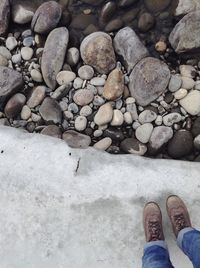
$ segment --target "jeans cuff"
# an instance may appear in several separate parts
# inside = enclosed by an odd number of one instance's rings
[[[144,247],[144,251],[145,250],[153,246],[158,246],[163,248],[167,250],[168,250],[166,242],[163,240],[159,240],[155,241],[147,242]]]
[[[184,235],[189,232],[194,230],[195,229],[191,227],[187,227],[183,229],[178,233],[177,240],[177,244],[182,250],[182,243]]]

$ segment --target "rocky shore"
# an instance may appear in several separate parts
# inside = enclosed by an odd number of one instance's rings
[[[14,1],[2,0],[0,6],[0,124],[22,129],[30,133],[35,132],[63,139],[73,148],[86,148],[90,146],[115,154],[127,153],[150,157],[182,159],[192,161],[200,161],[200,59],[199,55],[200,43],[200,5],[198,0],[194,0],[193,6],[188,5],[186,0],[180,0],[177,7],[168,0],[146,0],[143,5],[138,0],[105,1],[84,0],[80,1],[31,1]]]

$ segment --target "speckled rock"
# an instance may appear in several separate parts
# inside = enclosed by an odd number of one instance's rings
[[[160,149],[161,149],[163,145],[167,143],[173,136],[173,131],[171,127],[161,126],[157,126],[159,127],[155,127],[153,131],[149,141],[149,145],[151,153],[155,153],[156,152]]]
[[[100,126],[103,125],[107,125],[105,124],[110,123],[113,117],[113,109],[111,104],[109,103],[105,103],[107,104],[102,105],[99,109],[94,118],[95,125],[96,124]]]
[[[10,5],[9,0],[1,0],[0,3],[0,36],[4,35],[7,32],[9,24],[10,14]]]
[[[129,138],[125,139],[125,140],[121,142],[120,147],[121,150],[126,153],[140,155],[140,156],[145,154],[147,151],[147,149],[146,145],[142,144],[141,142],[134,138]]]
[[[148,110],[145,110],[139,114],[139,118],[138,118],[140,123],[142,124],[146,123],[150,123],[154,121],[157,117],[157,115],[154,111],[150,110],[146,109]]]
[[[75,128],[77,131],[81,131],[85,130],[85,129],[87,126],[87,120],[85,116],[78,116],[75,120]]]
[[[39,86],[35,88],[31,91],[31,92],[28,99],[27,104],[30,108],[34,108],[40,104],[41,104],[45,97],[46,87],[44,86]]]
[[[175,113],[170,113],[164,116],[163,118],[163,122],[165,126],[171,126],[176,123],[180,122],[182,119],[182,118],[181,114],[174,112]]]
[[[82,106],[84,106],[92,102],[92,101],[94,97],[94,95],[92,91],[87,89],[80,89],[78,90],[77,90],[73,97],[74,102],[79,105]]]
[[[78,74],[81,79],[85,80],[89,80],[93,78],[94,74],[94,70],[91,66],[87,65],[85,65],[81,66],[78,70]]]
[[[50,126],[46,126],[41,132],[41,134],[57,138],[61,138],[62,134],[61,130],[58,126],[54,125],[48,125]]]
[[[40,107],[39,110],[41,116],[44,120],[46,122],[50,124],[52,123],[56,124],[61,123],[62,117],[62,112],[60,107],[57,101],[48,97],[46,97]]]
[[[56,77],[56,81],[57,81],[59,85],[63,85],[68,84],[73,81],[76,77],[76,74],[74,72],[70,71],[62,71],[58,73]]]
[[[77,132],[72,130],[67,130],[69,131],[64,132],[62,136],[63,140],[66,141],[69,146],[73,148],[79,148],[84,149],[88,148],[91,143],[91,138],[88,136]]]
[[[22,94],[20,93],[18,93],[16,94],[9,99],[5,107],[4,112],[7,118],[14,118],[21,112],[22,108],[26,101],[26,97]]]
[[[136,129],[135,134],[136,138],[141,142],[145,144],[146,142],[147,144],[151,136],[153,129],[153,125],[150,123],[146,123],[140,126]]]

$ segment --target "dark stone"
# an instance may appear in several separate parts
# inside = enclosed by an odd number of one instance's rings
[[[123,140],[120,145],[120,148],[123,152],[132,154],[143,155],[146,153],[147,149],[146,145],[143,144],[136,139],[134,138],[128,138],[124,140]]]
[[[69,130],[65,132],[64,132],[62,136],[63,140],[66,141],[69,146],[73,148],[80,148],[84,149],[88,148],[91,142],[91,138],[88,136],[77,132],[73,130]]]
[[[113,128],[109,128],[105,130],[103,134],[104,137],[110,137],[112,140],[117,141],[122,141],[124,138],[124,136],[121,130],[119,129]]]
[[[116,18],[116,19],[111,20],[106,26],[104,30],[107,32],[110,32],[115,31],[121,28],[122,28],[123,24],[123,22],[120,18]]]
[[[6,31],[7,32],[9,24],[10,16],[10,5],[9,0],[1,0],[0,3],[0,36],[5,35]]]
[[[155,20],[153,16],[149,13],[144,13],[140,15],[138,22],[138,27],[140,31],[145,32],[149,31],[154,25],[155,24]]]
[[[48,125],[50,126],[46,126],[41,132],[41,134],[57,138],[61,138],[62,133],[60,128],[58,126],[54,125]]]
[[[137,0],[121,0],[118,2],[118,6],[123,8],[126,7],[130,6],[139,1]]]
[[[48,97],[46,98],[45,98],[42,104],[39,109],[40,114],[44,121],[50,124],[52,123],[56,124],[61,123],[62,117],[62,112],[60,107],[57,101]]]
[[[26,97],[22,94],[21,93],[17,93],[9,99],[5,107],[4,112],[7,118],[14,118],[19,115],[20,111],[21,113],[22,108],[24,105],[26,101]]]
[[[102,7],[100,15],[100,20],[99,18],[100,24],[104,24],[103,25],[109,21],[113,16],[115,12],[117,7],[115,2],[111,1],[108,2]]]
[[[198,117],[194,122],[192,128],[192,133],[194,137],[195,137],[200,134],[200,117]]]
[[[169,5],[171,1],[172,0],[144,0],[145,5],[149,11],[150,11],[155,13],[160,12],[166,9]]]

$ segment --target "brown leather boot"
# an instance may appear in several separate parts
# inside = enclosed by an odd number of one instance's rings
[[[176,237],[177,237],[179,232],[183,229],[187,227],[191,227],[191,223],[188,211],[184,203],[178,196],[172,195],[173,196],[169,196],[166,203],[167,209],[168,214],[172,225],[173,231]]]
[[[160,240],[164,240],[164,237],[162,225],[162,216],[161,211],[158,205],[159,204],[157,204],[153,202],[149,202],[151,203],[147,203],[144,209],[143,216],[143,221],[146,239],[147,242],[155,241]]]

